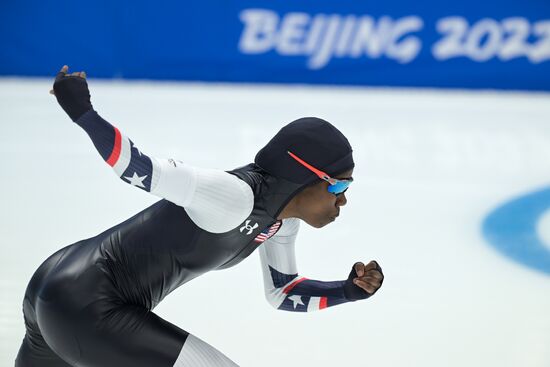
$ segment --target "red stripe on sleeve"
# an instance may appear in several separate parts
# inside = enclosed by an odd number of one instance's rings
[[[327,297],[321,297],[319,305],[319,306],[320,311],[322,309],[327,308],[327,299],[328,301]]]
[[[287,286],[283,291],[283,293],[287,294],[298,284],[305,280],[307,280],[307,278],[303,277],[301,278],[296,280]]]
[[[115,165],[118,160],[120,156],[121,150],[121,134],[118,129],[114,126],[115,132],[115,141],[112,152],[110,156],[106,161],[111,167]]]

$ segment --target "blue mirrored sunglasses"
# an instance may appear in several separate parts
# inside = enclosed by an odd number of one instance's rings
[[[329,183],[328,190],[331,194],[338,195],[344,193],[348,189],[350,185],[354,178],[339,179],[333,178],[324,172],[314,167],[301,159],[291,152],[287,151],[288,154],[297,161],[308,169],[316,174],[320,178],[328,182]]]
[[[349,178],[344,180],[332,179],[337,181],[333,184],[328,185],[328,191],[333,194],[338,195],[344,193],[349,187],[351,183],[352,181],[353,183],[353,178]]]

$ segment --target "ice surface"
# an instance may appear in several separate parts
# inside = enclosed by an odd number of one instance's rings
[[[336,222],[320,230],[303,225],[297,243],[297,259],[301,274],[311,279],[330,280],[345,279],[354,261],[378,260],[386,276],[383,287],[373,298],[306,315],[273,310],[264,298],[258,255],[254,254],[237,267],[204,275],[171,293],[154,312],[215,346],[242,366],[299,366],[546,367],[550,365],[550,277],[501,256],[482,237],[480,228],[484,215],[513,196],[550,186],[550,94],[449,91],[440,90],[335,88],[98,81],[90,79],[92,100],[96,110],[133,140],[142,151],[152,156],[176,158],[201,167],[229,169],[251,162],[255,154],[284,124],[302,116],[318,116],[334,123],[349,139],[355,151],[355,181],[347,196],[349,201]],[[100,158],[86,134],[67,117],[48,92],[51,82],[44,79],[0,79],[0,239],[0,356],[1,366],[11,366],[24,332],[21,305],[25,287],[35,268],[57,248],[100,233],[159,199],[120,181]],[[545,214],[538,225],[542,237],[550,223]]]

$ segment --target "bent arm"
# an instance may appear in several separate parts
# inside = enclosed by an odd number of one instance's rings
[[[344,281],[322,281],[309,279],[298,274],[295,257],[295,241],[299,227],[299,218],[289,218],[284,220],[278,233],[264,242],[260,249],[260,254],[264,283],[265,294],[268,301],[273,307],[280,310],[300,312],[311,312],[344,303],[349,302],[344,293]]]

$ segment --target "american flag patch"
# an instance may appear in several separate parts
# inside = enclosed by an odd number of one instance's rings
[[[258,243],[262,243],[263,242],[275,234],[278,230],[281,225],[282,221],[278,221],[271,226],[265,229],[259,234],[258,234],[254,240],[254,242]]]

